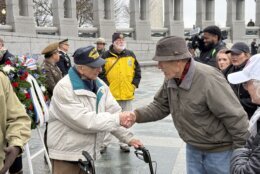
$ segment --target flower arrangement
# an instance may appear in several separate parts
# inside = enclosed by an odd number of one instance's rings
[[[45,85],[46,76],[45,78],[45,72],[41,70],[40,69],[36,64],[36,60],[32,58],[25,56],[17,56],[11,61],[12,60],[7,60],[4,65],[0,65],[0,69],[1,69],[6,73],[10,80],[13,88],[18,98],[25,107],[28,115],[29,115],[32,121],[32,129],[35,128],[39,121],[36,110],[34,102],[31,95],[32,93],[32,85],[28,80],[28,76],[30,75],[36,79],[36,81],[40,87],[41,90],[43,94],[45,102],[49,100],[47,91]]]

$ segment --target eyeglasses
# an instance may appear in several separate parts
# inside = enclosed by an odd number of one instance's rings
[[[105,45],[105,43],[97,43],[97,45]]]

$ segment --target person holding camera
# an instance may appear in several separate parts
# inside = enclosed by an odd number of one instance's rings
[[[199,57],[197,57],[194,59],[202,63],[215,67],[217,66],[216,57],[218,51],[224,48],[226,48],[225,44],[222,40],[222,36],[220,28],[214,25],[206,27],[203,31],[203,38],[201,38],[202,41],[198,48],[201,50]]]

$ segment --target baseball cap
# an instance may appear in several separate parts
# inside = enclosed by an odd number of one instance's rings
[[[74,63],[80,65],[86,65],[90,67],[96,68],[100,67],[105,64],[105,60],[101,58],[99,54],[94,46],[87,46],[89,47],[85,47],[79,48],[75,51],[73,55],[74,59]]]
[[[248,45],[243,42],[238,42],[236,43],[232,46],[230,50],[226,51],[226,53],[231,53],[240,54],[244,52],[245,53],[250,53],[250,50]]]
[[[156,50],[155,55],[153,58],[153,60],[158,61],[166,61],[175,60],[179,60],[192,57],[192,56],[188,50],[187,46],[184,38],[176,36],[169,36],[159,40],[156,45]]]
[[[250,80],[260,80],[260,54],[255,54],[257,55],[252,56],[248,61],[243,70],[238,72],[232,73],[228,75],[228,81],[232,84],[237,84],[246,82]]]

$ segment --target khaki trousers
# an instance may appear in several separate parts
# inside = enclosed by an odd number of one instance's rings
[[[52,174],[84,174],[83,171],[81,171],[78,165],[78,162],[63,161],[59,160],[53,160],[52,158],[51,163],[52,161],[52,166],[53,170]]]

